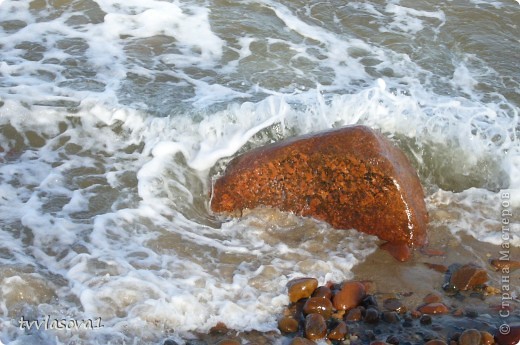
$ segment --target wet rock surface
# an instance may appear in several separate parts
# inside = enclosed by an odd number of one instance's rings
[[[455,269],[451,275],[450,281],[450,285],[456,289],[464,291],[471,290],[486,283],[488,280],[488,276],[486,270],[479,266],[474,264],[467,264]]]
[[[380,134],[364,126],[350,126],[292,139],[258,148],[237,157],[230,162],[223,175],[214,182],[211,206],[212,211],[234,214],[244,209],[251,209],[261,206],[267,206],[322,220],[339,229],[356,229],[393,243],[421,246],[425,243],[428,217],[424,200],[424,193],[417,175],[404,154]],[[409,253],[400,253],[401,259],[407,259]]]

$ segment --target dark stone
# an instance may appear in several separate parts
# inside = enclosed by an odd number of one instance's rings
[[[233,159],[222,176],[215,181],[210,206],[213,211],[234,214],[244,209],[251,209],[261,206],[267,206],[326,221],[337,229],[355,229],[373,235],[392,243],[403,243],[413,247],[425,245],[428,218],[422,186],[415,171],[404,154],[382,135],[364,126],[348,126],[342,128],[290,139],[255,149]]]
[[[167,340],[165,340],[163,344],[164,345],[178,345],[178,343],[173,340],[169,339]]]
[[[390,323],[397,323],[400,321],[399,318],[398,314],[394,311],[386,311],[382,313],[382,318],[385,322]]]
[[[356,322],[361,320],[363,316],[362,309],[358,307],[353,309],[352,309],[347,313],[346,317],[346,321],[349,321]]]
[[[379,322],[379,311],[373,308],[368,308],[365,313],[364,321],[365,323],[374,324]]]
[[[423,325],[430,325],[432,323],[432,319],[430,315],[422,315],[420,319],[420,323]]]
[[[376,299],[375,296],[371,295],[367,295],[361,302],[361,305],[366,308],[373,307],[378,307],[378,304]]]
[[[396,345],[400,344],[400,340],[397,336],[393,335],[390,335],[386,340],[387,343],[391,344]]]
[[[399,313],[404,313],[406,310],[406,308],[399,299],[395,298],[387,298],[383,303],[384,308],[390,311],[395,311]]]

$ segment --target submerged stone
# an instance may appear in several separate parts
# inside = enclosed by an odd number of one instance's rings
[[[327,333],[327,327],[326,322],[322,315],[314,313],[315,314],[310,314],[306,316],[305,323],[305,335],[307,339],[312,340],[317,340],[321,339],[325,337]]]
[[[421,246],[425,244],[428,217],[424,199],[424,193],[417,175],[404,154],[382,135],[364,126],[348,126],[342,128],[286,140],[252,150],[233,159],[222,176],[215,181],[211,201],[212,211],[234,214],[244,209],[251,209],[261,206],[272,207],[325,221],[339,229],[356,229],[393,243],[403,243],[410,246]]]
[[[478,286],[482,285],[487,282],[488,278],[487,272],[481,267],[474,264],[467,264],[462,266],[452,273],[450,280],[450,285],[455,287],[458,290],[471,290]]]

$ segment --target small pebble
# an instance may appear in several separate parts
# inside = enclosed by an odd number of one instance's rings
[[[421,306],[417,310],[424,314],[445,314],[449,312],[449,310],[447,306],[442,303],[432,303]]]
[[[366,308],[373,307],[378,307],[378,304],[376,299],[375,296],[371,295],[366,295],[362,300],[360,304],[364,307]]]
[[[474,310],[471,309],[466,311],[465,315],[470,318],[474,318],[478,317],[478,312],[475,310]]]
[[[278,327],[281,332],[286,333],[293,333],[298,331],[299,324],[297,320],[291,317],[285,317],[281,318],[278,323]]]
[[[464,310],[460,308],[459,308],[455,310],[452,315],[456,317],[462,317],[464,314]]]
[[[484,331],[481,331],[481,341],[480,345],[493,345],[494,343],[494,339],[492,335],[488,332]]]
[[[360,307],[352,309],[347,313],[346,320],[347,321],[351,321],[356,322],[361,320],[362,318],[362,311]]]
[[[326,286],[321,286],[317,288],[312,295],[312,297],[317,297],[326,299],[331,300],[332,296],[332,292],[330,288]]]
[[[423,302],[427,304],[432,303],[434,303],[441,302],[442,298],[439,294],[435,293],[430,293],[424,297]]]
[[[327,326],[325,320],[322,315],[315,313],[307,315],[305,322],[305,335],[307,339],[312,340],[317,340],[321,339],[325,337],[327,333]]]
[[[418,319],[419,318],[423,315],[420,311],[416,310],[414,310],[410,312],[410,316],[414,319]]]
[[[334,295],[333,299],[333,303],[334,307],[338,310],[348,310],[354,308],[359,305],[365,296],[365,290],[364,285],[358,282],[347,282],[342,285],[341,289]]]
[[[333,306],[330,300],[325,298],[317,297],[310,297],[305,303],[303,307],[303,312],[308,315],[308,314],[317,313],[322,315],[325,319],[329,319],[333,312]]]
[[[386,340],[387,343],[390,344],[396,345],[400,344],[400,341],[398,337],[394,335],[390,335]]]
[[[514,271],[519,268],[520,268],[520,261],[508,260],[504,260],[494,259],[490,261],[491,265],[498,271],[502,271],[505,273],[509,273]]]
[[[290,281],[287,284],[289,299],[291,303],[294,303],[301,299],[310,297],[315,290],[318,286],[318,280],[314,278],[298,278]]]
[[[328,339],[337,341],[345,339],[346,336],[348,332],[348,328],[345,322],[341,321],[340,321],[328,334]]]
[[[387,298],[383,303],[383,307],[388,310],[391,311],[395,311],[399,313],[403,313],[406,312],[406,308],[399,299],[395,298]]]
[[[420,319],[420,323],[423,325],[430,325],[432,323],[432,319],[430,315],[422,315]]]
[[[481,267],[477,265],[473,264],[467,264],[460,267],[453,272],[450,278],[450,285],[454,286],[458,290],[471,290],[478,286],[482,285],[487,282],[488,278],[487,272]]]
[[[294,337],[290,344],[293,345],[315,345],[315,342],[312,341],[302,337]]]
[[[398,323],[399,321],[399,317],[396,311],[386,311],[382,313],[382,318],[385,322],[390,323]]]
[[[475,329],[468,329],[464,331],[463,331],[460,336],[458,340],[459,345],[479,345],[481,341],[481,336],[480,331],[479,331]]]
[[[448,271],[448,267],[444,265],[429,263],[424,263],[427,267],[431,269],[441,273],[445,273]]]
[[[222,322],[218,322],[217,324],[210,329],[210,334],[214,334],[212,335],[219,334],[226,334],[229,330],[227,326]]]
[[[366,311],[364,319],[363,319],[365,323],[368,323],[373,324],[378,323],[379,319],[379,313],[376,309],[372,308],[368,308]]]

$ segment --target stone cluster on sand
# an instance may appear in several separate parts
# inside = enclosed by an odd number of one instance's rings
[[[425,244],[428,218],[422,186],[415,171],[404,154],[382,135],[365,126],[348,126],[342,128],[291,139],[257,148],[235,158],[229,163],[224,174],[214,182],[210,208],[215,212],[233,214],[243,210],[264,206],[272,207],[325,221],[338,229],[355,229],[378,237],[391,243],[408,246],[421,246]],[[409,254],[401,254],[400,259],[405,260]]]
[[[320,286],[315,278],[305,277],[292,280],[287,285],[289,299],[291,303],[280,318],[278,324],[279,330],[284,334],[294,336],[290,345],[311,344],[323,339],[332,344],[342,344],[346,341],[351,344],[361,344],[368,343],[372,345],[397,344],[411,344],[411,339],[403,339],[404,329],[412,327],[415,319],[420,326],[427,327],[432,324],[433,318],[445,315],[453,318],[475,317],[474,312],[466,312],[459,308],[454,308],[445,303],[443,295],[436,293],[430,293],[423,298],[423,303],[412,309],[407,308],[397,297],[386,298],[380,307],[376,295],[371,293],[375,289],[371,281],[347,281],[339,284],[331,283]],[[513,325],[509,334],[502,334],[499,330],[495,330],[493,335],[489,330],[470,328],[452,334],[445,339],[423,334],[422,339],[415,339],[421,343],[429,345],[516,345],[520,340],[520,326]],[[460,292],[470,290],[477,291],[485,288],[487,276],[481,267],[471,264],[461,266],[451,273],[450,282],[456,281],[453,287]],[[379,341],[375,330],[385,328],[400,330],[396,335],[390,335]]]

